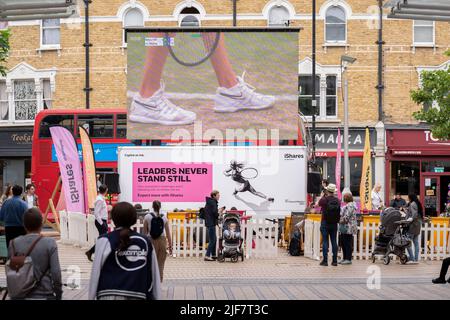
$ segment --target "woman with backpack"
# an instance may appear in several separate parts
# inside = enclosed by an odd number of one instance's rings
[[[43,220],[41,212],[38,208],[31,208],[26,211],[23,217],[23,221],[26,232],[26,235],[18,237],[11,241],[9,248],[9,255],[10,259],[7,263],[6,270],[8,293],[11,299],[42,300],[61,300],[62,296],[62,281],[61,272],[56,241],[52,238],[44,237],[41,234]]]
[[[150,240],[146,237],[132,230],[131,227],[136,224],[137,218],[137,213],[135,208],[129,202],[120,202],[113,207],[111,212],[111,216],[115,226],[115,230],[99,237],[96,242],[96,251],[91,274],[89,289],[89,300],[156,300],[160,299],[161,287],[156,255]]]
[[[341,216],[339,224],[339,232],[341,235],[343,258],[339,263],[343,265],[347,265],[352,264],[352,254],[353,236],[357,234],[357,230],[356,207],[351,193],[345,193],[343,196],[343,200],[345,204],[341,209]]]
[[[152,205],[153,211],[148,214],[144,217],[144,225],[143,230],[144,234],[149,237],[154,247],[158,263],[160,276],[160,281],[163,282],[163,276],[164,266],[167,255],[167,240],[169,244],[168,248],[170,256],[172,253],[172,241],[169,224],[168,218],[160,213],[161,207],[161,201],[155,200]]]

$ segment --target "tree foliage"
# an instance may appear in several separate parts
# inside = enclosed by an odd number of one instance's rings
[[[0,73],[2,76],[6,76],[7,70],[5,63],[9,55],[10,46],[9,43],[10,36],[10,32],[9,28],[4,30],[0,30]]]
[[[430,125],[434,137],[445,140],[450,140],[450,63],[445,70],[429,71],[425,71],[421,73],[422,87],[411,92],[411,97],[414,102],[418,104],[431,106],[430,108],[421,110],[412,114],[416,120],[425,121]],[[450,50],[445,53],[450,57]]]

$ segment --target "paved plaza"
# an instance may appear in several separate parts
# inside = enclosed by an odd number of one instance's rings
[[[254,259],[236,263],[206,262],[199,258],[167,258],[163,286],[163,299],[192,299],[196,300],[211,299],[240,300],[253,299],[257,300],[278,299],[287,300],[298,299],[313,300],[342,299],[361,300],[370,299],[386,300],[399,299],[450,299],[450,284],[442,285],[433,285],[430,280],[438,275],[441,261],[422,262],[417,265],[401,265],[395,261],[386,266],[380,261],[373,265],[370,261],[354,261],[352,266],[322,267],[316,261],[301,257],[293,257],[288,255],[285,250],[280,248],[277,259]],[[63,299],[75,300],[80,299],[87,299],[88,285],[91,267],[91,263],[87,260],[83,250],[77,247],[59,244],[59,252],[63,274],[63,281],[69,285],[64,288]],[[73,270],[81,273],[81,286],[74,288],[70,285],[77,276]],[[0,266],[0,285],[5,286],[4,266]],[[376,279],[377,274],[381,275],[378,290],[376,281],[370,281],[370,289],[367,284],[368,278]]]

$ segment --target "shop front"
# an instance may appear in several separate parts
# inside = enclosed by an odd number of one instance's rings
[[[386,181],[389,181],[386,190],[386,199],[392,199],[396,193],[401,193],[402,197],[406,199],[408,194],[414,193],[418,195],[424,207],[425,214],[429,216],[438,216],[443,213],[445,213],[450,202],[450,141],[442,141],[434,138],[429,128],[414,129],[392,128],[386,128],[386,135],[387,150],[386,161]]]
[[[335,174],[336,163],[337,145],[338,128],[318,128],[315,135],[316,141],[316,161],[321,171],[323,178],[328,180],[331,183],[336,183]],[[365,128],[353,127],[349,129],[349,151],[350,173],[350,188],[352,193],[355,197],[359,197],[359,191],[361,175],[365,136]],[[344,186],[344,166],[343,127],[340,128],[341,134],[342,147],[341,162],[341,190]],[[376,144],[376,132],[374,128],[369,128],[371,148],[372,150]],[[374,168],[374,162],[372,162],[372,168]]]
[[[0,127],[0,192],[3,193],[6,184],[18,184],[24,186],[26,183],[31,181],[31,161],[32,141],[33,127]]]

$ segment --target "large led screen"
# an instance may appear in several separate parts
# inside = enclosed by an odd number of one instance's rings
[[[245,30],[219,29],[153,29],[155,30],[127,32],[127,84],[128,111],[127,134],[128,139],[210,140],[297,139],[298,135],[298,29],[249,29]]]

